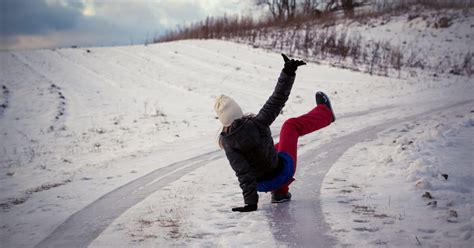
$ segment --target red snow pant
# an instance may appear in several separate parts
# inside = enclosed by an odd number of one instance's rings
[[[317,106],[307,113],[298,117],[289,119],[285,121],[281,129],[280,134],[280,138],[279,143],[275,144],[275,149],[279,152],[285,152],[289,154],[293,159],[294,163],[294,172],[296,172],[297,156],[297,143],[299,137],[313,132],[329,125],[332,121],[332,114],[329,108],[321,104]],[[285,185],[274,191],[274,193],[284,194],[289,191],[289,186],[294,180],[293,178]]]

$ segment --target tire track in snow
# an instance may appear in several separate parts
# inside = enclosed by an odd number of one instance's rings
[[[321,207],[320,196],[320,191],[323,179],[333,164],[351,147],[361,142],[368,141],[376,139],[378,133],[400,123],[422,119],[425,116],[435,112],[457,107],[474,102],[470,100],[447,105],[443,107],[430,110],[399,119],[389,119],[382,123],[362,129],[334,139],[327,143],[318,146],[298,155],[298,171],[304,176],[296,177],[297,181],[292,187],[293,200],[286,204],[277,204],[268,210],[267,215],[275,239],[286,244],[291,247],[331,247],[336,245],[337,241],[327,234],[331,231],[325,220]],[[349,113],[348,117],[353,115]]]
[[[103,82],[105,83],[111,87],[118,89],[120,89],[120,87],[115,81],[110,79],[107,77],[103,76],[103,74],[96,70],[86,66],[85,64],[82,64],[75,61],[63,53],[59,51],[55,51],[50,55],[54,56],[65,63],[66,63],[72,66],[69,68],[75,68],[75,70],[70,70],[77,73],[82,76],[84,75],[88,75],[92,78],[96,78],[99,82]]]
[[[198,168],[203,166],[212,161],[222,158],[222,152],[219,150],[203,154],[199,156],[171,164],[171,165],[156,170],[144,176],[138,178],[106,194],[82,209],[72,215],[61,224],[47,237],[34,247],[40,248],[61,247],[86,247],[94,240],[118,217],[127,210],[161,188],[187,174]]]
[[[119,53],[129,59],[134,59],[140,63],[137,64],[144,64],[144,68],[150,68],[148,69],[144,69],[140,74],[150,75],[150,78],[156,78],[154,82],[163,86],[171,90],[182,93],[189,94],[200,95],[196,93],[191,91],[190,91],[185,87],[177,85],[178,84],[173,84],[166,80],[161,80],[161,71],[155,76],[150,73],[150,71],[154,71],[159,70],[156,68],[166,68],[165,72],[166,71],[173,70],[177,72],[180,67],[174,65],[162,60],[158,62],[159,57],[155,56],[149,56],[147,57],[137,53],[139,52],[134,53],[130,52],[125,49],[121,48],[113,48],[115,52]],[[183,73],[174,73],[177,75],[183,76],[187,76],[187,74],[181,75]],[[145,61],[147,63],[141,63]],[[123,69],[128,69],[127,67]]]
[[[137,58],[145,59],[149,59],[150,62],[158,64],[160,66],[165,67],[176,72],[173,74],[177,75],[181,79],[175,82],[192,82],[198,79],[205,82],[214,82],[214,85],[211,87],[224,87],[227,89],[219,91],[228,91],[234,89],[227,86],[222,83],[227,80],[230,74],[230,70],[227,70],[225,66],[218,64],[214,69],[209,71],[206,75],[218,74],[222,75],[222,80],[219,82],[215,81],[212,77],[210,78],[202,77],[202,72],[199,73],[195,71],[195,67],[193,70],[187,70],[183,76],[182,72],[182,68],[186,68],[182,64],[178,64],[184,60],[172,60],[171,57],[183,57],[183,54],[175,55],[169,52],[170,57],[166,57],[162,54],[157,54],[157,51],[152,49],[145,55],[139,53],[133,54],[123,49],[120,52],[123,54]],[[257,98],[257,99],[262,98],[261,94],[252,90],[248,87],[240,87],[238,92],[243,92],[247,95],[253,96]],[[188,84],[186,83],[182,85],[187,85],[187,87],[181,86],[181,88],[188,92],[189,92],[188,88],[193,88],[193,84]],[[176,84],[172,84],[168,82],[166,84],[174,85],[178,87]],[[206,63],[206,60],[202,60],[203,63]],[[187,78],[186,80],[182,80],[183,78]],[[196,58],[192,60],[197,61]],[[224,71],[219,69],[224,69]]]
[[[192,50],[199,50],[209,54],[210,58],[214,58],[218,57],[223,59],[218,61],[228,61],[230,65],[239,65],[246,66],[250,68],[255,68],[255,72],[259,74],[263,71],[267,71],[270,73],[274,73],[274,69],[265,65],[271,64],[276,61],[269,59],[265,56],[256,56],[261,60],[265,61],[262,63],[253,63],[246,60],[238,59],[234,56],[229,55],[224,53],[225,51],[220,52],[219,50],[212,50],[206,47],[201,46],[196,44],[190,44],[190,47],[195,48]],[[242,50],[248,49],[248,46],[243,46]],[[265,50],[259,51],[260,52],[267,53]],[[275,56],[279,57],[278,52]]]

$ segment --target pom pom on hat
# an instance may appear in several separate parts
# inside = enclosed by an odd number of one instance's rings
[[[238,119],[243,117],[243,113],[239,105],[231,98],[225,95],[221,95],[216,99],[214,109],[219,119],[223,125],[224,126],[230,126],[234,120]]]

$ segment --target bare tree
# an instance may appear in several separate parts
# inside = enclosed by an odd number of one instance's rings
[[[337,4],[338,0],[330,0],[328,1],[327,2],[325,8],[325,12],[327,12],[334,11],[338,6]]]
[[[325,11],[327,12],[331,12],[343,10],[345,16],[353,16],[354,14],[354,8],[362,6],[368,4],[371,0],[330,0],[326,2]]]
[[[286,11],[286,18],[287,20],[294,19],[296,10],[296,0],[283,0],[283,5]]]
[[[256,4],[259,5],[266,5],[271,13],[274,20],[285,20],[292,19],[295,17],[297,9],[297,1],[295,0],[255,0]]]
[[[302,14],[306,16],[313,16],[317,13],[320,13],[320,10],[318,10],[319,2],[318,0],[304,0],[301,4]]]
[[[341,0],[341,4],[344,11],[344,15],[347,16],[353,16],[354,12],[354,6],[355,8],[354,1],[352,0]]]

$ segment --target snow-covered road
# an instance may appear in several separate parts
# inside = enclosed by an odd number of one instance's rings
[[[288,204],[277,204],[276,207],[264,209],[266,215],[274,237],[282,244],[289,247],[332,247],[338,242],[328,234],[330,230],[324,218],[320,203],[320,190],[322,181],[331,166],[345,151],[359,142],[373,140],[379,132],[405,121],[419,119],[434,112],[472,103],[472,101],[463,101],[412,115],[390,120],[349,133],[326,142],[310,142],[318,145],[299,154],[299,174],[303,174],[298,179],[299,183],[293,187],[294,200]],[[108,193],[74,214],[63,223],[57,227],[55,231],[39,243],[36,247],[86,247],[99,236],[113,221],[130,208],[161,188],[189,173],[213,161],[224,158],[221,151],[216,150],[163,167],[124,185]],[[389,106],[356,114],[360,117],[364,115],[375,114],[395,107]],[[337,121],[343,125],[351,120],[349,118],[355,114],[348,114],[339,117]],[[312,165],[316,164],[316,168]]]

